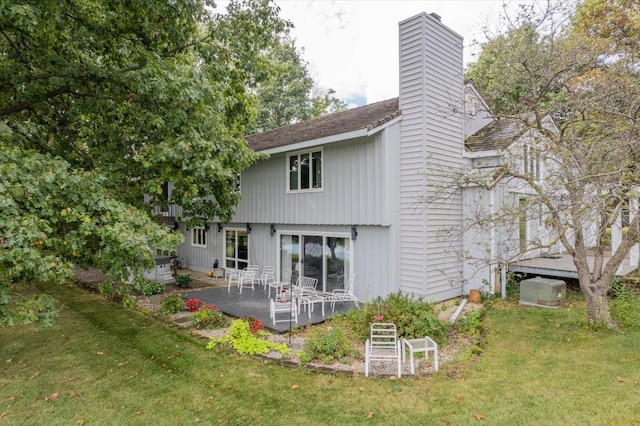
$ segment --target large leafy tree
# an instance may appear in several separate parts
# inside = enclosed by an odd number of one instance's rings
[[[525,7],[506,33],[489,42],[468,74],[486,95],[499,115],[521,118],[523,113],[533,118],[531,125],[551,142],[536,148],[536,154],[549,165],[543,181],[536,181],[514,162],[507,164],[495,176],[521,185],[530,197],[509,216],[493,217],[495,221],[514,220],[535,206],[545,206],[546,226],[552,228],[567,252],[572,256],[578,272],[580,286],[587,303],[587,324],[615,326],[608,311],[607,293],[619,267],[634,245],[640,241],[638,194],[640,186],[640,87],[639,60],[640,19],[638,2],[622,0],[585,0],[572,14],[571,5],[560,2],[552,3],[542,16]],[[628,227],[610,257],[605,256],[611,227],[619,224],[622,211],[630,211]],[[544,123],[545,116],[553,116],[557,131]],[[593,254],[595,261],[589,264],[588,256]]]
[[[73,264],[97,266],[109,273],[114,280],[123,281],[131,271],[138,277],[142,266],[151,262],[151,247],[171,248],[179,242],[181,237],[153,221],[153,207],[170,201],[184,207],[184,219],[194,224],[213,217],[228,221],[238,196],[234,190],[238,173],[256,160],[256,154],[247,149],[243,138],[255,115],[253,98],[246,92],[264,73],[259,57],[288,25],[278,18],[278,8],[266,1],[233,1],[224,14],[215,14],[213,0],[149,0],[141,2],[86,0],[0,0],[0,246],[0,321],[46,319],[47,303],[10,305],[9,300],[16,285],[35,279],[65,280],[70,276]],[[169,180],[175,187],[171,201],[163,199],[161,185]]]
[[[277,42],[263,52],[262,57],[264,64],[264,77],[258,81],[253,89],[256,96],[258,115],[250,133],[255,133],[289,125],[298,122],[318,117],[325,114],[339,111],[346,108],[345,103],[334,97],[332,89],[324,90],[310,75],[307,62],[303,58],[303,51],[298,49],[294,40],[288,33],[284,33]]]

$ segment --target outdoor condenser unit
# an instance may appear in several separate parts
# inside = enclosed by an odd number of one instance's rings
[[[566,296],[566,283],[561,280],[537,277],[520,281],[520,303],[526,305],[545,307],[550,307],[554,308],[559,306]]]

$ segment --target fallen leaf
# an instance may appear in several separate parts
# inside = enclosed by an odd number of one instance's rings
[[[47,401],[55,401],[61,394],[61,392],[56,392],[46,397],[45,398],[44,400]]]
[[[480,421],[485,419],[485,416],[483,414],[477,413],[475,415],[474,413],[474,418],[475,416],[476,420]]]
[[[11,363],[12,361],[12,359],[8,359],[7,358],[6,363]]]
[[[8,398],[10,402],[11,401],[15,400],[16,397],[14,396],[12,396]]]
[[[69,396],[73,398],[74,397],[76,396],[76,392],[72,390],[72,391],[69,392]]]
[[[444,424],[447,426],[450,426],[451,425],[450,421],[446,420],[444,420]]]
[[[359,389],[360,391],[364,391],[366,389],[364,387],[360,387]]]
[[[29,378],[32,379],[39,376],[41,374],[39,373],[41,372],[37,371]]]
[[[371,411],[367,413],[366,416],[367,419],[372,419],[374,416],[374,412]]]
[[[0,419],[6,417],[7,413],[6,412],[2,412],[1,414],[0,412]]]
[[[616,379],[618,382],[625,382],[626,380],[626,379],[620,376],[617,376]]]
[[[104,355],[104,352],[100,351],[96,352],[98,355]]]
[[[293,385],[292,384],[291,389],[296,390],[294,389],[299,389],[300,386],[298,385]]]
[[[80,426],[84,425],[85,422],[86,421],[81,419],[77,421],[76,424],[80,425]]]

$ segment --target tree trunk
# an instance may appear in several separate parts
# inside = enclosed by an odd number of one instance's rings
[[[607,296],[609,285],[602,280],[598,280],[594,282],[591,282],[586,286],[580,283],[581,288],[586,300],[586,322],[587,326],[594,327],[602,326],[617,329],[617,325],[610,316],[609,307],[609,301]]]

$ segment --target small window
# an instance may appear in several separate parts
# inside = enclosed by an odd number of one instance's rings
[[[322,188],[322,150],[298,153],[289,155],[287,164],[288,168],[288,187],[289,191],[302,191],[317,190]]]
[[[197,227],[199,228],[194,228],[191,230],[192,234],[192,246],[197,247],[205,247],[206,249],[206,232],[205,228]]]
[[[524,144],[523,149],[523,158],[524,174],[532,178],[536,181],[540,181],[540,159],[538,151],[532,146],[528,144]]]

